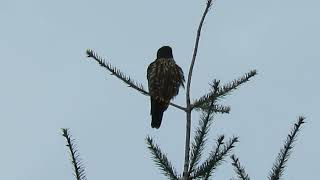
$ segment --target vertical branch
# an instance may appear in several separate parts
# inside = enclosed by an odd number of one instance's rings
[[[185,180],[187,180],[189,165],[189,160],[190,144],[190,139],[191,123],[191,112],[189,109],[186,113],[186,120],[187,118],[186,127],[186,132],[185,149],[185,156],[184,165],[183,176]]]
[[[197,33],[194,50],[191,63],[190,66],[188,76],[186,94],[186,121],[187,119],[186,126],[186,132],[185,151],[185,158],[184,165],[183,178],[186,180],[188,179],[189,158],[190,146],[191,117],[191,112],[192,110],[190,100],[190,89],[192,74],[195,62],[198,49],[199,42],[200,38],[201,31],[203,24],[205,18],[212,4],[212,0],[207,0],[207,2],[205,10],[203,14],[198,28]]]

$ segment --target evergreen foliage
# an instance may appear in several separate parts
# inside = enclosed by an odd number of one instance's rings
[[[243,166],[242,167],[239,160],[234,154],[230,157],[232,160],[232,165],[233,165],[236,172],[238,176],[238,179],[241,180],[250,180],[248,173],[247,175]]]
[[[148,145],[148,147],[152,154],[154,160],[157,166],[158,166],[165,176],[166,176],[171,180],[178,180],[179,178],[179,176],[176,171],[172,165],[169,161],[165,154],[162,153],[158,145],[154,144],[152,138],[148,136],[146,137],[146,141]]]
[[[298,119],[297,123],[295,123],[293,128],[287,137],[283,147],[280,151],[272,169],[270,173],[269,180],[279,180],[283,174],[286,163],[291,153],[293,148],[293,144],[297,137],[297,135],[300,129],[302,124],[306,122],[304,120],[305,118],[301,116]]]
[[[79,153],[76,146],[74,142],[76,140],[72,139],[72,138],[70,133],[68,129],[63,128],[62,131],[62,136],[66,138],[67,143],[66,147],[67,145],[70,154],[71,162],[73,166],[73,172],[76,178],[76,180],[86,180],[85,170],[80,158]]]
[[[207,137],[210,130],[210,126],[213,122],[215,113],[229,113],[231,107],[219,104],[217,102],[223,98],[241,85],[247,82],[258,73],[256,70],[252,70],[242,76],[241,77],[221,86],[219,80],[214,80],[211,85],[211,90],[206,94],[197,99],[192,103],[190,99],[190,91],[193,68],[195,64],[201,31],[205,18],[207,14],[213,5],[213,0],[208,0],[199,24],[197,32],[194,50],[188,74],[186,93],[186,107],[171,102],[170,105],[179,109],[186,113],[186,133],[184,167],[181,173],[176,170],[170,162],[167,156],[154,141],[151,137],[147,136],[146,139],[147,146],[151,153],[151,156],[156,165],[167,178],[173,180],[185,180],[200,179],[207,180],[211,178],[218,166],[222,164],[229,155],[237,142],[239,141],[238,137],[233,137],[226,141],[224,135],[220,135],[215,142],[215,146],[209,153],[207,158],[203,158],[204,154],[205,145],[208,139]],[[269,180],[279,180],[283,174],[283,172],[293,147],[293,142],[296,140],[297,134],[304,122],[304,117],[299,117],[298,121],[288,136],[273,166],[269,176]],[[142,84],[134,80],[112,65],[104,59],[99,56],[91,49],[86,51],[88,57],[94,60],[103,67],[130,87],[147,96],[151,95],[145,90]],[[66,138],[74,168],[74,172],[77,180],[81,180],[85,179],[84,168],[79,160],[79,156],[72,139],[67,129],[63,129],[63,136]],[[235,155],[231,155],[232,164],[237,175],[237,179],[244,180],[250,180],[249,176],[245,171],[239,160]],[[191,112],[194,110],[200,111],[201,113],[198,127],[196,128],[192,143],[191,142]]]

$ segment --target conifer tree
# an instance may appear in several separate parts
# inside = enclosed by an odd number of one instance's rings
[[[186,130],[184,156],[184,166],[182,171],[180,172],[173,166],[169,159],[160,147],[154,141],[151,137],[147,136],[146,139],[147,146],[151,153],[153,160],[160,170],[168,179],[175,180],[186,180],[201,179],[206,180],[210,179],[215,172],[218,166],[225,162],[226,158],[230,156],[237,177],[233,179],[250,180],[249,176],[246,172],[238,157],[234,154],[230,155],[232,150],[239,141],[239,137],[233,137],[226,139],[225,135],[219,135],[215,143],[215,147],[210,152],[205,159],[203,153],[207,140],[212,139],[207,137],[210,127],[213,122],[214,114],[219,113],[229,113],[231,107],[219,104],[219,100],[229,94],[240,86],[248,81],[257,74],[257,70],[252,70],[240,77],[228,83],[222,85],[219,80],[213,80],[211,84],[211,90],[191,103],[191,96],[190,92],[193,69],[195,65],[202,27],[206,17],[213,5],[213,0],[207,0],[205,8],[198,27],[193,53],[186,83],[186,105],[184,106],[169,102],[171,106],[186,114]],[[280,151],[276,160],[269,174],[269,180],[279,180],[283,174],[286,163],[293,148],[293,144],[301,127],[304,122],[305,117],[299,117],[292,130],[287,137],[283,147]],[[92,59],[131,88],[147,96],[151,96],[141,83],[139,83],[128,76],[120,70],[112,65],[94,51],[90,49],[86,51],[88,57]],[[85,174],[83,165],[82,165],[77,151],[68,129],[62,129],[63,135],[67,142],[67,147],[69,148],[71,160],[73,166],[75,176],[77,180],[81,180],[85,179]],[[191,113],[195,110],[200,112],[199,124],[195,131],[192,143],[191,140]],[[153,97],[157,99],[162,97]]]

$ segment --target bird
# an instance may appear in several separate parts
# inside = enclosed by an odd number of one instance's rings
[[[162,120],[164,111],[166,111],[170,103],[171,99],[178,95],[180,86],[184,88],[184,84],[185,80],[184,75],[182,68],[177,65],[173,57],[172,50],[171,46],[164,46],[159,48],[157,52],[157,56],[155,60],[148,66],[147,70],[147,74],[148,86],[151,103],[151,108],[150,112],[152,119],[151,123],[151,127],[157,129],[160,127]]]

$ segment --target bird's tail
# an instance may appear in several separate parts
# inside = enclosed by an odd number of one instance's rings
[[[155,100],[155,98],[151,98],[151,114],[152,118],[151,127],[153,128],[157,128],[157,130],[160,126],[162,121],[164,111],[168,108],[168,104],[167,103]]]

